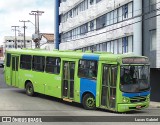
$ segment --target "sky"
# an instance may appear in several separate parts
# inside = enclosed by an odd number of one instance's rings
[[[29,20],[32,22],[27,22],[26,25],[27,27],[26,32],[26,36],[32,36],[32,35],[35,31],[35,26],[33,25],[35,22],[35,16],[33,15],[29,15],[30,12],[39,10],[40,11],[44,11],[44,12],[40,17],[39,21],[39,25],[40,33],[54,33],[54,0],[0,0],[0,45],[3,45],[4,40],[4,36],[14,36],[15,34],[16,33],[12,30],[11,26],[20,26],[18,30],[20,30],[21,33],[23,33],[23,29],[22,26],[25,25],[21,22],[18,21],[21,20]]]

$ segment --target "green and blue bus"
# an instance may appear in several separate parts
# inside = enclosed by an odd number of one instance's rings
[[[32,96],[36,93],[39,93],[63,99],[65,101],[81,103],[85,109],[91,109],[100,108],[110,110],[116,112],[125,112],[133,110],[137,110],[146,108],[149,106],[150,98],[150,84],[149,79],[150,75],[149,60],[147,57],[141,56],[137,56],[130,54],[115,54],[104,52],[98,52],[90,53],[92,52],[69,51],[53,51],[21,49],[22,50],[10,50],[6,51],[5,66],[5,81],[8,85],[19,88],[25,89],[27,95]]]

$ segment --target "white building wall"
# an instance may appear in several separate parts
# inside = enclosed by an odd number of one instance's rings
[[[67,42],[61,43],[60,45],[60,49],[62,50],[75,49],[82,48],[86,46],[95,45],[93,44],[101,43],[107,41],[109,41],[123,37],[127,35],[132,35],[133,33],[133,26],[131,25],[129,25],[123,28],[119,28],[124,26],[125,26],[125,25],[133,23],[133,20],[128,20],[130,21],[125,21],[118,24],[112,25],[114,26],[109,26],[100,30],[91,32],[89,32],[85,35],[79,38],[74,40],[70,40]],[[116,29],[118,30],[113,30]],[[118,28],[120,29],[117,29]]]
[[[117,39],[128,36],[133,36],[133,38],[130,37],[128,38],[130,42],[128,44],[128,51],[130,52],[134,51],[133,52],[139,55],[141,55],[142,47],[141,48],[142,43],[142,39],[140,35],[142,34],[142,25],[141,23],[132,25],[134,24],[131,23],[137,22],[135,21],[142,19],[140,18],[135,19],[130,17],[132,17],[142,13],[142,11],[135,13],[131,12],[140,9],[142,9],[142,0],[103,0],[96,4],[90,5],[89,4],[89,8],[84,11],[81,11],[77,16],[70,18],[65,22],[60,24],[59,29],[60,29],[60,33],[65,33],[92,20],[114,10],[117,8],[119,8],[127,3],[133,2],[133,6],[131,9],[131,4],[128,4],[128,17],[129,19],[125,21],[122,16],[117,18],[120,22],[123,18],[123,21],[121,22],[116,23],[115,18],[116,12],[114,12],[114,16],[112,21],[114,20],[115,24],[111,25],[99,30],[90,31],[84,35],[77,35],[77,37],[66,42],[61,42],[59,48],[62,50],[75,49],[84,48],[84,47],[106,42],[114,41],[113,46],[114,50],[112,50],[108,48],[110,43],[106,47],[102,47],[102,50],[106,50],[108,47],[107,52],[108,51],[114,51],[114,53],[121,53],[123,52],[121,47],[123,46],[122,40],[117,40]],[[60,6],[60,13],[63,14],[67,12],[73,8],[83,0],[76,0],[76,2],[73,2],[73,1],[69,4],[69,1],[72,1],[71,0],[67,0],[67,2],[62,2]],[[94,20],[94,24],[96,24],[96,21]],[[94,30],[96,27],[96,25],[94,25]],[[89,31],[90,30],[90,26],[88,26]],[[137,46],[139,46],[138,50],[137,52]],[[68,8],[66,5],[70,5]],[[106,22],[109,23],[113,23],[111,22]]]
[[[83,11],[80,12],[79,15],[71,18],[68,18],[67,22],[63,23],[61,23],[59,28],[60,34],[61,32],[65,32],[69,31],[69,30],[74,28],[80,26],[80,25],[90,21],[106,13],[112,11],[110,10],[114,10],[114,9],[119,7],[120,6],[130,2],[134,0],[103,0],[101,1],[97,4],[90,5],[89,3],[89,8],[87,10]],[[129,14],[130,14],[129,17],[130,17],[132,13],[130,13],[133,10],[129,10]],[[63,12],[65,13],[70,10],[68,8],[67,10]],[[67,2],[63,2],[60,4],[67,4]],[[71,7],[70,5],[70,9],[74,7],[75,6]],[[74,3],[73,1],[69,0],[67,0],[72,2]],[[60,5],[60,9],[62,8]],[[118,18],[123,18],[121,17],[120,17]],[[81,0],[80,0],[79,1],[83,1]],[[77,2],[79,3],[81,2]]]

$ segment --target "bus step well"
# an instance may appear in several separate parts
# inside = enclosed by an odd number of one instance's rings
[[[63,98],[63,100],[69,102],[71,102],[74,101],[67,98]]]

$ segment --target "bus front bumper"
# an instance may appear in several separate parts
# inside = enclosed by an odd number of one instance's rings
[[[123,104],[118,104],[118,112],[125,112],[134,110],[138,110],[149,107],[149,102],[140,102],[142,103],[137,103]]]

